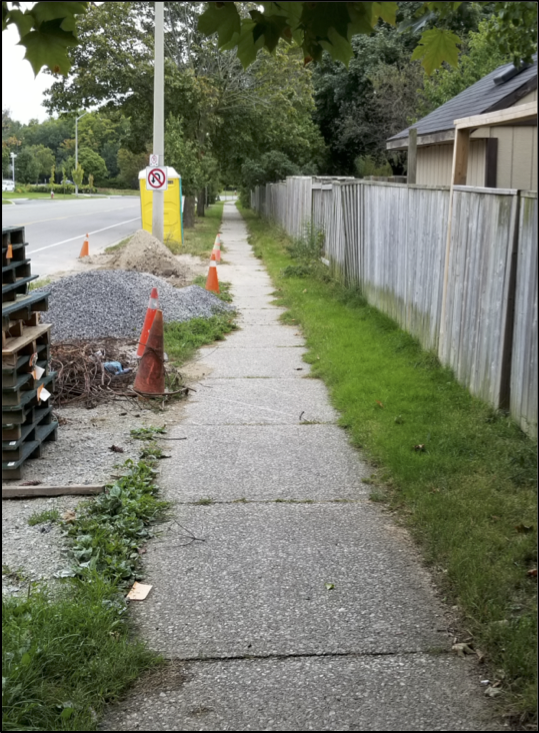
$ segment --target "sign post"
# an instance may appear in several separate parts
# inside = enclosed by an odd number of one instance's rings
[[[164,191],[167,185],[166,168],[157,166],[164,166],[164,3],[154,2],[155,12],[155,54],[154,77],[154,109],[153,132],[153,149],[152,162],[156,163],[149,168],[156,174],[152,177],[153,185],[149,184],[151,174],[147,170],[147,184],[153,192],[152,197],[152,233],[159,241],[164,242]],[[161,170],[161,174],[156,172]]]

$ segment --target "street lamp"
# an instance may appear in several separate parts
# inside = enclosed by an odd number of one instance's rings
[[[15,189],[15,158],[18,156],[13,152],[10,153],[10,154],[12,162],[12,178],[14,187]]]
[[[75,140],[75,170],[79,169],[78,168],[78,121],[88,113],[88,110],[80,116],[76,118],[75,125],[75,131],[76,135]],[[78,184],[75,180],[75,191],[77,197],[78,195]]]

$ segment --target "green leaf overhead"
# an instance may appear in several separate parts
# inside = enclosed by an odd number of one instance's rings
[[[411,58],[415,60],[421,59],[423,67],[429,75],[445,61],[451,65],[456,67],[458,64],[458,58],[460,38],[452,31],[441,29],[426,30],[422,35],[418,46],[414,51]]]
[[[19,45],[26,47],[25,57],[30,63],[36,76],[42,67],[46,66],[54,73],[59,73],[66,75],[71,67],[71,62],[67,54],[68,47],[77,46],[77,40],[72,33],[62,30],[60,26],[62,21],[58,20],[49,21],[41,25],[39,29],[26,34],[21,40]]]
[[[26,48],[25,58],[29,61],[36,76],[43,67],[47,67],[51,72],[66,75],[71,67],[68,50],[78,44],[77,32],[77,16],[84,14],[89,6],[89,2],[37,2],[23,12],[20,8],[21,4],[28,7],[31,3],[12,3],[2,2],[3,31],[11,25],[16,25],[20,39],[19,44]]]
[[[241,30],[241,20],[234,2],[210,2],[207,9],[200,17],[198,27],[200,32],[206,35],[218,34],[218,42],[220,47],[230,42],[235,33],[239,34]]]

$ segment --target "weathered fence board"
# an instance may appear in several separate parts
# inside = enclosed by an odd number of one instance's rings
[[[510,409],[513,417],[520,425],[522,429],[537,438],[538,360],[538,314],[537,259],[537,220],[538,214],[537,193],[522,193],[520,203],[518,259],[512,360]]]
[[[494,189],[471,191],[461,185],[454,188],[453,216],[450,247],[447,297],[443,329],[444,333],[439,352],[441,361],[453,369],[458,380],[470,388],[471,393],[498,407],[503,401],[508,385],[504,384],[504,355],[510,294],[510,271],[517,219],[518,198],[516,191],[501,194]]]

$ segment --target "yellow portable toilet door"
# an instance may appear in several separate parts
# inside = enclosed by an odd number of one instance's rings
[[[164,235],[166,243],[172,242],[181,244],[183,240],[183,227],[181,202],[182,198],[181,185],[181,177],[170,165],[167,169],[168,187],[164,192]],[[153,198],[153,191],[146,189],[146,169],[139,171],[142,228],[152,234]]]

